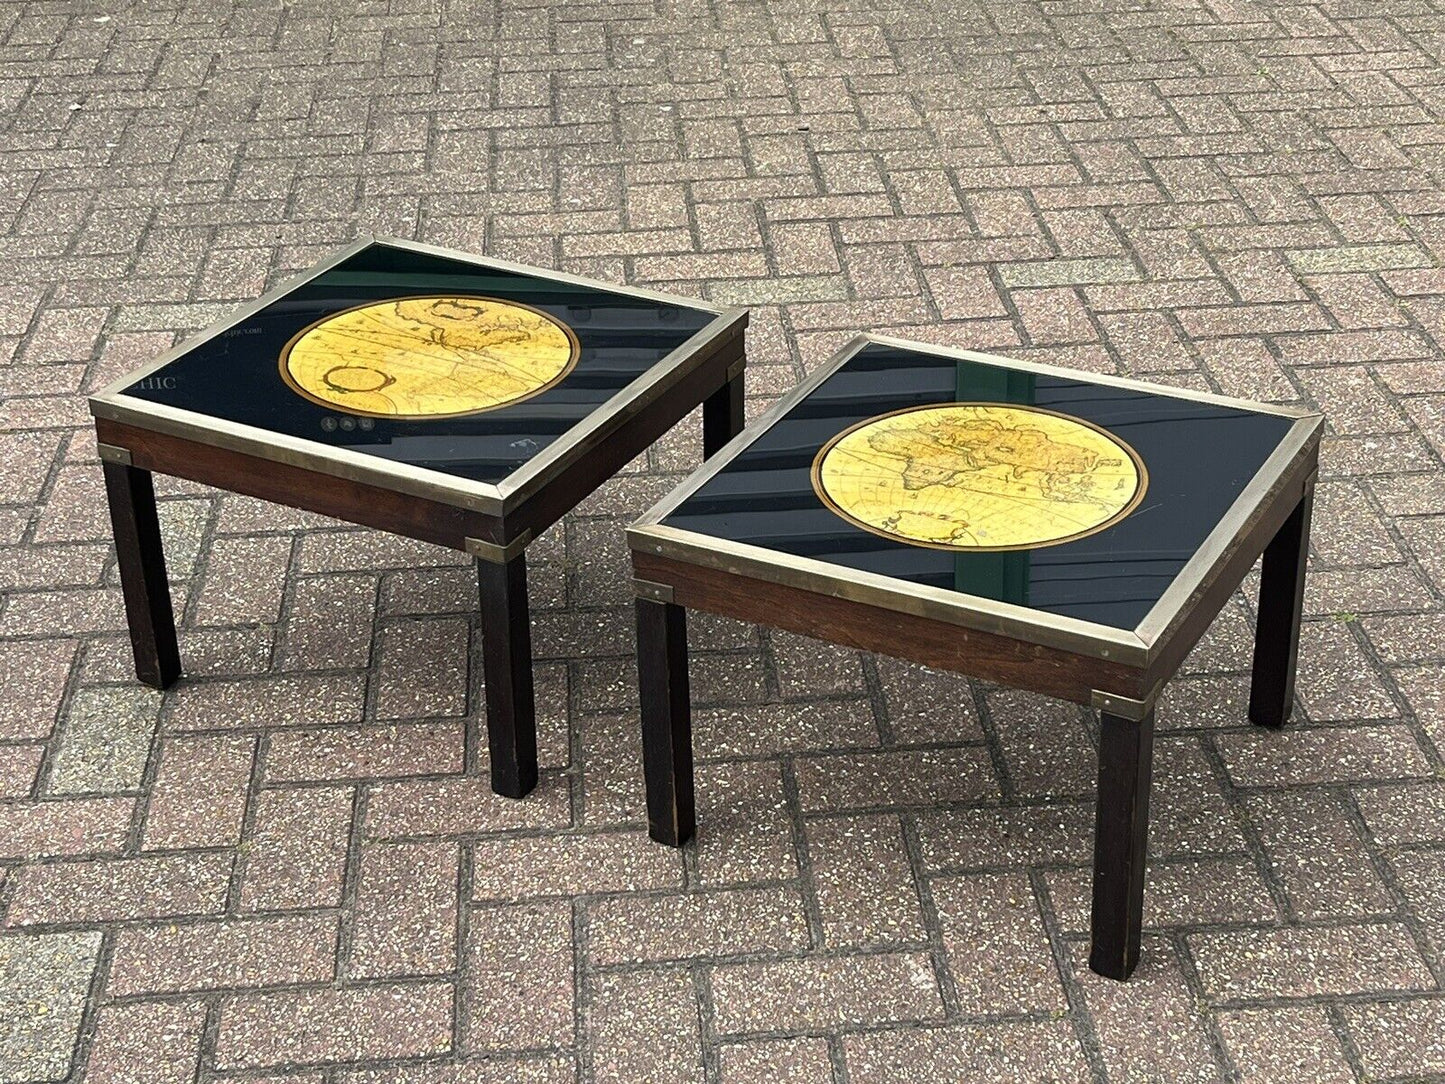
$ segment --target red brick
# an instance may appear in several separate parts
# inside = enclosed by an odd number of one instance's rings
[[[1428,781],[1422,783],[1358,788],[1355,792],[1355,799],[1374,839],[1380,844],[1389,847],[1412,843],[1432,843],[1445,842],[1445,782]]]
[[[938,801],[970,802],[996,795],[996,785],[985,749],[965,747],[945,750],[899,750],[867,755],[830,755],[801,757],[795,762],[801,805],[805,812],[879,806],[930,805]]]
[[[278,620],[293,541],[288,537],[258,536],[254,537],[228,537],[215,539],[205,556],[206,564],[196,603],[196,622],[201,625],[231,625],[274,622]]]
[[[574,969],[571,907],[564,902],[475,909],[471,912],[467,946],[464,998],[466,1025],[462,1047],[469,1053],[526,1050],[569,1045],[573,1038]]]
[[[778,763],[765,762],[727,762],[699,765],[696,770],[698,836],[695,843],[698,881],[706,885],[735,885],[742,882],[774,880],[797,877],[797,858]]]
[[[996,288],[984,269],[976,267],[926,268],[925,275],[930,293],[941,318],[945,320],[962,320],[993,316],[1006,316],[1007,312],[999,298]]]
[[[1187,985],[1172,947],[1162,939],[1144,938],[1139,965],[1126,985],[1098,975],[1087,968],[1088,946],[1080,943],[1073,948],[1073,968],[1098,1037],[1100,1057],[1113,1081],[1168,1081],[1172,1084],[1214,1084],[1221,1079],[1211,1052],[1208,1031],[1198,1004]]]
[[[1285,730],[1276,734],[1239,733],[1218,736],[1216,742],[1232,779],[1240,786],[1283,786],[1306,783],[1345,782],[1431,775],[1429,764],[1411,733],[1401,725],[1387,725]]]
[[[1299,997],[1333,994],[1367,993],[1378,990],[1433,989],[1434,981],[1406,927],[1397,922],[1319,928],[1292,927],[1190,935],[1189,944],[1207,994],[1213,997]]]
[[[233,845],[239,841],[256,744],[254,737],[221,736],[216,737],[168,739],[162,746],[159,770],[152,788],[144,826],[143,845],[146,850]]]
[[[48,499],[43,506],[35,526],[33,537],[38,542],[72,541],[104,538],[109,534],[110,524],[106,509],[103,481],[100,473],[87,465],[64,465],[57,474]],[[8,427],[0,414],[0,429]]]
[[[219,913],[223,908],[233,860],[229,854],[199,853],[178,855],[25,866],[15,876],[16,887],[6,919],[8,927],[45,923],[91,923]]]
[[[463,726],[459,723],[417,723],[398,726],[373,725],[317,730],[280,731],[271,737],[266,759],[268,778],[279,781],[359,780],[461,772],[463,764]]]
[[[31,858],[71,855],[117,853],[124,848],[136,801],[131,798],[81,798],[18,803],[0,803],[0,858]]]
[[[454,1063],[434,1062],[379,1068],[368,1068],[338,1073],[334,1078],[336,1084],[575,1084],[575,1063],[572,1054],[568,1053],[539,1056],[530,1055],[517,1059],[479,1059]],[[259,1081],[254,1084],[322,1084],[322,1077],[299,1079],[287,1076],[284,1081]]]
[[[1057,1084],[1089,1084],[1094,1078],[1077,1039],[1067,1021],[1051,1021],[940,1028],[892,1030],[844,1037],[844,1046],[851,1084],[935,1084],[942,1081],[987,1081],[991,1084],[1035,1084],[1041,1080]]]
[[[1404,1001],[1355,1004],[1344,1009],[1351,1036],[1359,1052],[1367,1080],[1445,1072],[1445,1007],[1445,1000],[1438,996]]]
[[[473,898],[511,900],[564,895],[584,895],[681,886],[683,862],[679,851],[652,843],[643,832],[628,832],[582,835],[559,835],[478,840],[473,849]]]
[[[1303,919],[1383,913],[1394,909],[1390,895],[1374,869],[1373,861],[1338,799],[1329,793],[1290,791],[1252,796],[1245,803],[1278,878],[1296,914]]]
[[[383,626],[376,691],[376,714],[383,719],[464,715],[467,709],[468,626],[466,622],[453,620],[391,622]]]
[[[73,641],[50,640],[44,641],[0,642],[0,740],[46,739],[55,725],[57,707],[61,702],[77,646]]]
[[[60,441],[54,433],[20,433],[6,436],[5,442],[0,443],[0,485],[0,503],[30,503],[38,500],[60,446]]]
[[[682,959],[700,956],[730,956],[767,952],[803,951],[809,947],[807,919],[799,892],[791,886],[675,894],[619,897],[592,902],[588,909],[588,947],[591,958],[604,965]]]
[[[456,962],[459,852],[455,843],[378,844],[365,845],[361,850],[348,978],[375,978],[388,976],[445,973],[455,970]]]
[[[166,727],[172,731],[236,729],[267,727],[301,727],[358,721],[362,717],[365,694],[365,676],[341,675],[279,675],[239,680],[181,686],[170,694]]]
[[[850,1025],[941,1019],[943,1008],[931,959],[924,953],[879,953],[875,954],[809,958],[719,966],[710,972],[718,1034],[825,1029]]]
[[[1294,331],[1324,330],[1329,326],[1316,305],[1307,303],[1284,303],[1268,305],[1239,305],[1223,308],[1184,309],[1177,314],[1185,332],[1191,337],[1218,337],[1234,334],[1275,334]]]
[[[925,939],[920,901],[897,817],[889,815],[810,820],[807,827],[808,848],[826,945],[830,947],[875,945]]]
[[[834,1076],[827,1042],[821,1038],[794,1038],[730,1044],[720,1047],[719,1054],[722,1079],[729,1084],[772,1084],[785,1080],[791,1084],[832,1084]]]
[[[542,776],[537,789],[521,802],[494,794],[486,776],[456,776],[440,779],[412,780],[380,783],[373,786],[368,797],[366,829],[369,837],[459,836],[517,828],[567,828],[571,817],[567,779],[550,774]]]
[[[226,988],[274,986],[328,981],[333,977],[337,938],[336,920],[333,916],[308,915],[295,917],[250,919],[128,928],[118,932],[107,992],[114,996]]]
[[[368,665],[373,647],[373,621],[376,608],[377,587],[376,578],[368,575],[337,575],[302,578],[296,582],[293,598],[286,617],[281,657],[284,669],[327,668],[359,668]]]
[[[1003,756],[1016,794],[1026,797],[1092,796],[1095,790],[1095,752],[1076,705],[1011,690],[990,691],[987,701]]]
[[[205,1015],[205,1006],[198,1003],[133,1003],[105,1006],[98,1015],[95,1036],[85,1068],[85,1080],[91,1084],[192,1084],[196,1077]]]
[[[1355,1078],[1324,1011],[1315,1005],[1296,1008],[1264,1009],[1219,1014],[1217,1023],[1229,1055],[1240,1075],[1241,1084],[1271,1084],[1282,1081],[1308,1080],[1313,1084],[1352,1084]]]
[[[959,1002],[965,1015],[1005,1011],[1060,1010],[1066,1008],[1062,982],[1053,959],[1040,912],[1027,878],[1020,874],[981,874],[973,876],[933,880],[931,888]]]
[[[392,984],[241,995],[223,1002],[215,1051],[215,1068],[227,1070],[310,1063],[332,1063],[439,1055],[451,1050],[453,991],[449,983]]]
[[[700,1084],[704,1080],[698,1005],[691,977],[686,971],[612,971],[595,976],[589,1018],[591,1030],[594,1077],[596,1084],[631,1084],[640,1080],[653,1084]]]
[[[336,906],[341,898],[353,809],[353,794],[351,788],[328,787],[299,790],[263,790],[257,798],[254,828],[244,847],[240,901],[243,910],[276,910]]]
[[[40,745],[0,746],[0,798],[24,798],[30,795],[34,786],[44,748]],[[4,838],[4,832],[0,830],[0,838]]]

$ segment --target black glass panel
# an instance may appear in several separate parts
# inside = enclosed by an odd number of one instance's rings
[[[1125,629],[1136,628],[1293,424],[1288,418],[873,344],[848,361],[664,520],[671,526],[853,568]],[[810,470],[820,448],[852,425],[891,411],[959,401],[1009,403],[1039,407],[1093,423],[1133,447],[1147,469],[1148,483],[1140,504],[1120,520],[1092,534],[1053,546],[998,552],[933,549],[863,530],[827,507],[815,493]]]
[[[128,396],[487,483],[499,482],[714,319],[710,312],[528,275],[495,270],[464,262],[379,244],[367,248],[124,390]],[[291,389],[280,376],[279,357],[293,335],[326,316],[375,301],[436,294],[494,298],[521,303],[546,313],[570,329],[578,341],[577,363],[559,383],[532,397],[483,413],[410,420],[358,416],[310,401]]]

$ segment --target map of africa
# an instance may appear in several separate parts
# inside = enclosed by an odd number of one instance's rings
[[[837,514],[872,533],[933,548],[975,551],[1024,549],[1061,543],[1100,530],[1131,512],[1143,495],[1148,479],[1141,460],[1126,444],[1090,423],[1037,408],[989,403],[955,403],[904,410],[869,419],[843,432],[824,447],[813,462],[813,484],[821,499]]]
[[[336,313],[306,328],[280,354],[281,375],[292,389],[313,402],[351,414],[408,419],[465,415],[495,409],[538,394],[561,380],[575,363],[579,347],[571,331],[548,315],[524,305],[496,299],[456,296],[426,296],[379,301]]]

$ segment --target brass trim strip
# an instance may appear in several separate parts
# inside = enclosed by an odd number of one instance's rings
[[[1091,691],[1090,704],[1096,710],[1137,722],[1143,719],[1154,710],[1163,682],[1154,685],[1144,699],[1138,700],[1112,693],[1096,690]]]
[[[1073,377],[1085,382],[1135,390],[1162,396],[1293,418],[1319,417],[1319,413],[1305,408],[1259,402],[1207,392],[1178,388],[1130,378],[1101,374],[1083,370],[1019,360],[982,352],[931,344],[884,335],[868,334],[861,337],[868,342],[940,356],[980,362],[990,365],[1035,373],[1039,375]]]
[[[502,499],[495,486],[469,481],[438,472],[280,434],[271,434],[257,429],[162,405],[120,396],[106,402],[92,400],[91,407],[95,417],[303,469],[497,517],[502,515]]]
[[[1165,387],[1145,382],[1041,365],[877,335],[858,335],[759,416],[738,436],[647,511],[626,531],[630,548],[694,564],[847,599],[1137,667],[1147,667],[1164,632],[1187,615],[1186,603],[1207,575],[1227,556],[1226,544],[1246,532],[1262,501],[1288,478],[1300,458],[1315,453],[1323,416],[1314,412]],[[1046,613],[1011,604],[912,584],[890,577],[844,569],[831,564],[673,528],[660,522],[763,435],[777,421],[867,346],[874,343],[1056,376],[1061,375],[1162,395],[1294,418],[1295,422],[1277,448],[1140,625],[1132,631]]]
[[[129,449],[102,442],[97,442],[97,452],[100,459],[104,462],[127,466],[133,466],[132,454]]]
[[[1146,663],[1145,645],[1131,632],[1016,605],[912,583],[878,574],[846,569],[823,562],[657,524],[627,529],[630,548],[686,563],[1002,636],[1140,668]]]
[[[497,487],[504,502],[512,507],[526,500],[572,463],[586,455],[628,420],[646,409],[673,386],[717,355],[737,334],[741,350],[741,333],[747,322],[747,310],[737,309],[719,316],[624,387],[581,421],[499,483]]]
[[[696,299],[614,284],[401,239],[366,235],[351,244],[104,388],[88,399],[92,415],[125,424],[501,518],[570,463],[584,456],[621,424],[716,354],[733,334],[746,327],[748,312],[739,308],[721,309]],[[716,314],[715,318],[664,358],[649,368],[499,484],[474,482],[439,471],[416,467],[124,395],[124,389],[372,245],[411,250],[514,273],[525,274]]]
[[[656,602],[674,604],[674,588],[670,585],[658,583],[640,578],[633,578],[634,591],[637,598]]]
[[[433,255],[477,266],[486,267],[521,275],[536,276],[540,273],[547,278],[565,283],[639,298],[664,304],[690,308],[722,315],[738,310],[718,306],[704,299],[668,293],[640,287],[625,286],[599,279],[527,265],[495,257],[483,256],[452,248],[390,235],[371,235],[371,240],[380,245]]]
[[[1317,455],[1323,418],[1316,414],[1299,417],[1220,520],[1136,628],[1136,633],[1149,646],[1150,662],[1163,649],[1169,638],[1190,613],[1194,603],[1215,581],[1221,568],[1273,502],[1279,498],[1284,487],[1299,471],[1302,463],[1309,462],[1307,473],[1311,476],[1318,471],[1313,461]]]
[[[464,548],[467,553],[479,559],[493,563],[504,564],[523,552],[532,539],[532,533],[530,529],[524,531],[505,545],[501,545],[472,537],[464,538]]]

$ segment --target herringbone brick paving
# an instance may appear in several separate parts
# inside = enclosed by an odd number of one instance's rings
[[[793,1082],[1445,1080],[1445,362],[1445,5],[1436,0],[635,0],[631,1],[0,2],[0,784],[0,1081],[345,1084]],[[641,800],[629,588],[621,528],[698,461],[698,425],[682,426],[531,549],[544,779],[526,802],[495,799],[486,787],[474,577],[458,555],[170,480],[161,489],[188,678],[164,697],[133,682],[85,393],[367,229],[753,306],[749,409],[762,407],[861,328],[1324,409],[1328,413],[1295,723],[1276,735],[1244,722],[1253,584],[1227,607],[1161,708],[1144,962],[1128,986],[1097,979],[1085,967],[1095,721],[1081,709],[733,623],[694,621],[701,838],[681,855],[647,842]]]

